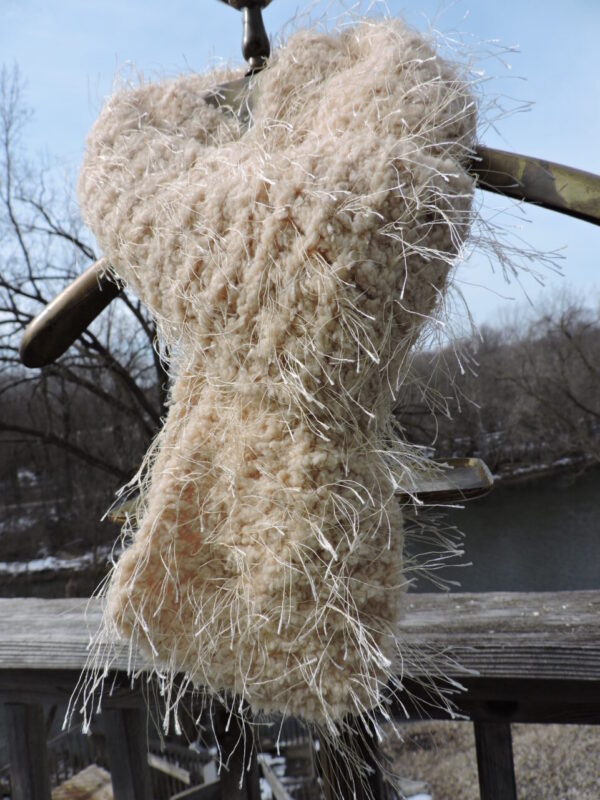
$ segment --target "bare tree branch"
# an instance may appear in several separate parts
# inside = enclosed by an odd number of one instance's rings
[[[72,443],[53,433],[29,426],[20,425],[11,423],[6,423],[0,420],[0,431],[6,432],[17,433],[40,440],[46,444],[57,447],[66,451],[81,461],[114,477],[121,481],[127,480],[129,475],[116,465],[96,456]]]

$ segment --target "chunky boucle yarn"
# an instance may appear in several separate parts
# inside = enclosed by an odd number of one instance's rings
[[[117,275],[152,309],[169,352],[173,380],[167,417],[140,475],[141,497],[131,531],[132,541],[115,566],[106,593],[105,631],[131,641],[165,676],[183,672],[194,685],[239,696],[255,711],[291,713],[333,729],[345,716],[383,708],[386,687],[397,685],[397,626],[407,581],[403,573],[403,518],[395,493],[414,479],[415,453],[392,426],[392,408],[401,392],[407,358],[424,323],[435,313],[469,227],[473,182],[465,168],[474,140],[475,108],[467,86],[419,35],[398,21],[364,21],[334,33],[298,32],[273,54],[266,69],[252,78],[251,124],[247,129],[234,114],[215,108],[202,99],[211,87],[240,74],[218,71],[120,91],[109,99],[88,139],[79,186],[83,214]]]

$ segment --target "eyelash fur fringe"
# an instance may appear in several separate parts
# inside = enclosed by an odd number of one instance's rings
[[[397,631],[409,578],[403,560],[403,511],[395,494],[413,488],[425,460],[392,423],[392,408],[401,400],[414,343],[440,307],[470,227],[474,184],[466,169],[475,141],[476,107],[468,83],[417,33],[398,20],[364,21],[330,33],[299,31],[274,53],[266,69],[253,77],[251,125],[247,130],[234,115],[208,105],[202,98],[214,86],[241,75],[227,70],[140,86],[111,96],[89,136],[78,190],[83,214],[116,274],[152,311],[169,355],[172,384],[166,420],[134,482],[141,493],[136,511],[122,533],[128,544],[102,592],[106,602],[103,628],[97,635],[86,697],[111,667],[111,641],[125,641],[163,678],[168,715],[176,710],[175,676],[213,696],[227,692],[254,715],[275,712],[299,716],[335,742],[358,715],[376,737],[394,695],[402,701],[403,679],[423,655],[404,651]],[[438,661],[431,659],[432,684],[444,677]]]

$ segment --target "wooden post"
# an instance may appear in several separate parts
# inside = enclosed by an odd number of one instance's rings
[[[114,796],[114,800],[152,800],[152,793],[147,743],[146,716],[144,710],[137,708],[118,708],[103,710],[104,727]]]
[[[321,767],[325,800],[385,800],[389,797],[394,797],[383,778],[381,766],[385,758],[378,748],[377,740],[370,735],[362,719],[354,717],[350,723],[356,732],[351,734],[347,732],[340,736],[339,748],[320,739],[319,759]],[[354,754],[355,759],[368,767],[370,771],[362,774],[341,752],[341,748],[349,755]]]
[[[213,727],[218,746],[220,750],[221,767],[219,773],[221,785],[221,795],[223,799],[232,800],[260,800],[261,795],[260,791],[259,770],[253,730],[251,725],[244,723],[234,714],[230,715],[228,710],[220,704],[214,703],[213,708]]]
[[[474,722],[480,792],[481,800],[517,800],[517,796],[514,769],[511,730],[509,722]]]
[[[43,708],[40,704],[5,703],[5,711],[6,733],[8,741],[10,763],[11,785],[12,789],[11,794],[12,800],[47,800],[51,798],[45,725]]]

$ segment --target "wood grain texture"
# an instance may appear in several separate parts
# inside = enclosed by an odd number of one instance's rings
[[[431,649],[449,648],[467,670],[479,670],[481,674],[511,677],[549,677],[600,680],[600,591],[554,593],[440,594],[407,595],[406,616],[400,626],[400,640],[410,645],[424,645]],[[0,598],[0,669],[80,669],[85,665],[90,639],[99,627],[102,608],[100,600],[70,599],[50,600],[34,598]],[[116,647],[115,669],[128,669],[128,648],[124,645]]]
[[[407,595],[406,614],[399,628],[400,641],[408,648],[420,647],[432,652],[443,652],[455,663],[446,670],[468,690],[454,697],[458,711],[475,719],[494,721],[600,722],[600,591],[553,593],[454,594]],[[80,599],[56,600],[0,598],[0,699],[27,702],[68,697],[86,660],[90,638],[98,629],[102,611],[101,601]],[[105,694],[104,707],[138,705],[143,701],[123,675],[110,696]],[[128,649],[117,645],[114,669],[127,671]],[[405,685],[418,696],[419,675],[404,675]],[[407,699],[405,704],[412,715],[420,716],[419,706]],[[439,709],[427,707],[428,716],[443,716]],[[396,713],[403,716],[400,706]]]
[[[100,601],[83,599],[51,600],[36,598],[1,598],[0,603],[0,669],[80,669],[85,665],[91,636],[97,631],[100,624],[102,607]],[[124,669],[127,665],[126,651],[123,647],[123,660],[118,665]]]
[[[13,800],[50,800],[51,796],[46,743],[46,729],[43,709],[40,705],[34,704],[6,703],[4,707],[5,715],[6,734],[9,750],[11,783]]]
[[[148,748],[147,744],[146,715],[140,709],[113,709],[102,712],[109,759],[109,763],[114,796],[114,800],[153,800],[151,780],[147,757]]]
[[[434,650],[448,648],[452,656],[464,667],[486,677],[568,679],[600,681],[600,591],[555,593],[516,593],[428,595],[409,595],[404,619],[400,628],[400,641],[415,645],[425,645]]]

